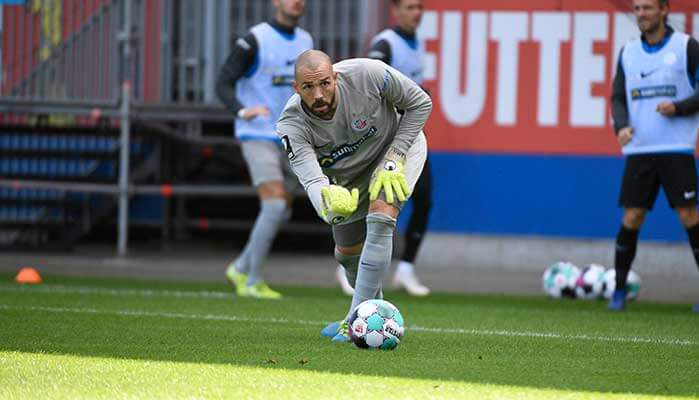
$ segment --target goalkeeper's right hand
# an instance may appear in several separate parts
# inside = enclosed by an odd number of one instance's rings
[[[322,198],[321,215],[328,224],[333,225],[343,222],[355,212],[357,208],[359,199],[359,194],[358,189],[352,189],[351,194],[348,189],[338,185],[332,185],[321,188],[321,192]]]

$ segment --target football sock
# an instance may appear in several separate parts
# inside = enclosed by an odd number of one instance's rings
[[[345,271],[345,275],[350,285],[354,288],[356,281],[359,261],[361,254],[350,255],[346,255],[337,250],[337,247],[335,250],[335,257],[338,262],[343,266]]]
[[[361,254],[355,287],[355,290],[347,318],[351,314],[352,310],[359,304],[368,299],[376,298],[382,285],[383,279],[391,260],[393,240],[393,234],[396,223],[396,219],[386,214],[373,212],[368,214],[366,219],[367,223],[367,231],[366,240]]]
[[[687,233],[689,238],[690,245],[696,262],[699,268],[699,224],[694,226],[687,229]]]
[[[265,260],[280,226],[290,215],[287,211],[286,201],[282,199],[269,199],[261,201],[261,208],[242,254],[234,264],[239,267],[239,272],[248,274],[247,285],[251,286],[262,280],[262,265]]]
[[[615,259],[616,289],[624,289],[626,286],[626,280],[636,253],[639,230],[631,230],[622,225],[617,235],[615,251]]]

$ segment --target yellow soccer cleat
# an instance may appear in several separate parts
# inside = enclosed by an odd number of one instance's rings
[[[247,296],[259,299],[277,300],[282,298],[282,294],[273,290],[265,282],[261,281],[253,285],[247,287]]]
[[[247,274],[244,274],[237,271],[234,264],[232,262],[228,267],[226,271],[226,276],[229,281],[235,285],[236,295],[240,297],[248,297],[247,278]]]

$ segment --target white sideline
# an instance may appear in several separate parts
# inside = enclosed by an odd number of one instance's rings
[[[51,284],[42,284],[41,286],[29,287],[25,287],[16,285],[0,284],[0,291],[32,292],[36,292],[62,294],[83,294],[119,296],[163,297],[184,298],[231,298],[235,297],[232,291],[220,292],[222,291],[188,291],[161,289],[156,290],[150,289],[123,289],[125,288],[113,289],[100,287],[78,286]]]
[[[327,322],[278,318],[252,318],[229,315],[193,314],[131,310],[103,310],[91,308],[76,308],[33,306],[21,306],[6,304],[0,304],[0,310],[18,310],[92,314],[127,316],[171,318],[218,321],[239,322],[273,323],[302,325],[322,327]],[[494,330],[436,328],[413,326],[408,326],[406,330],[420,332],[448,334],[458,334],[474,336],[496,336],[550,339],[629,343],[682,346],[697,346],[697,342],[692,340],[639,337],[609,336],[575,335],[569,335],[547,332],[538,332]]]

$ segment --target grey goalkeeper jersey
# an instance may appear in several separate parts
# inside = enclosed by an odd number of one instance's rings
[[[334,71],[338,74],[336,92],[338,103],[333,119],[323,120],[303,110],[301,97],[295,93],[288,101],[277,124],[277,132],[286,148],[291,166],[307,193],[316,211],[320,214],[321,206],[321,188],[331,183],[351,188],[356,187],[363,177],[371,175],[390,147],[405,155],[426,123],[432,108],[431,99],[418,85],[395,69],[378,60],[360,58],[346,60],[334,64]],[[406,111],[402,117],[396,112],[396,108]]]

